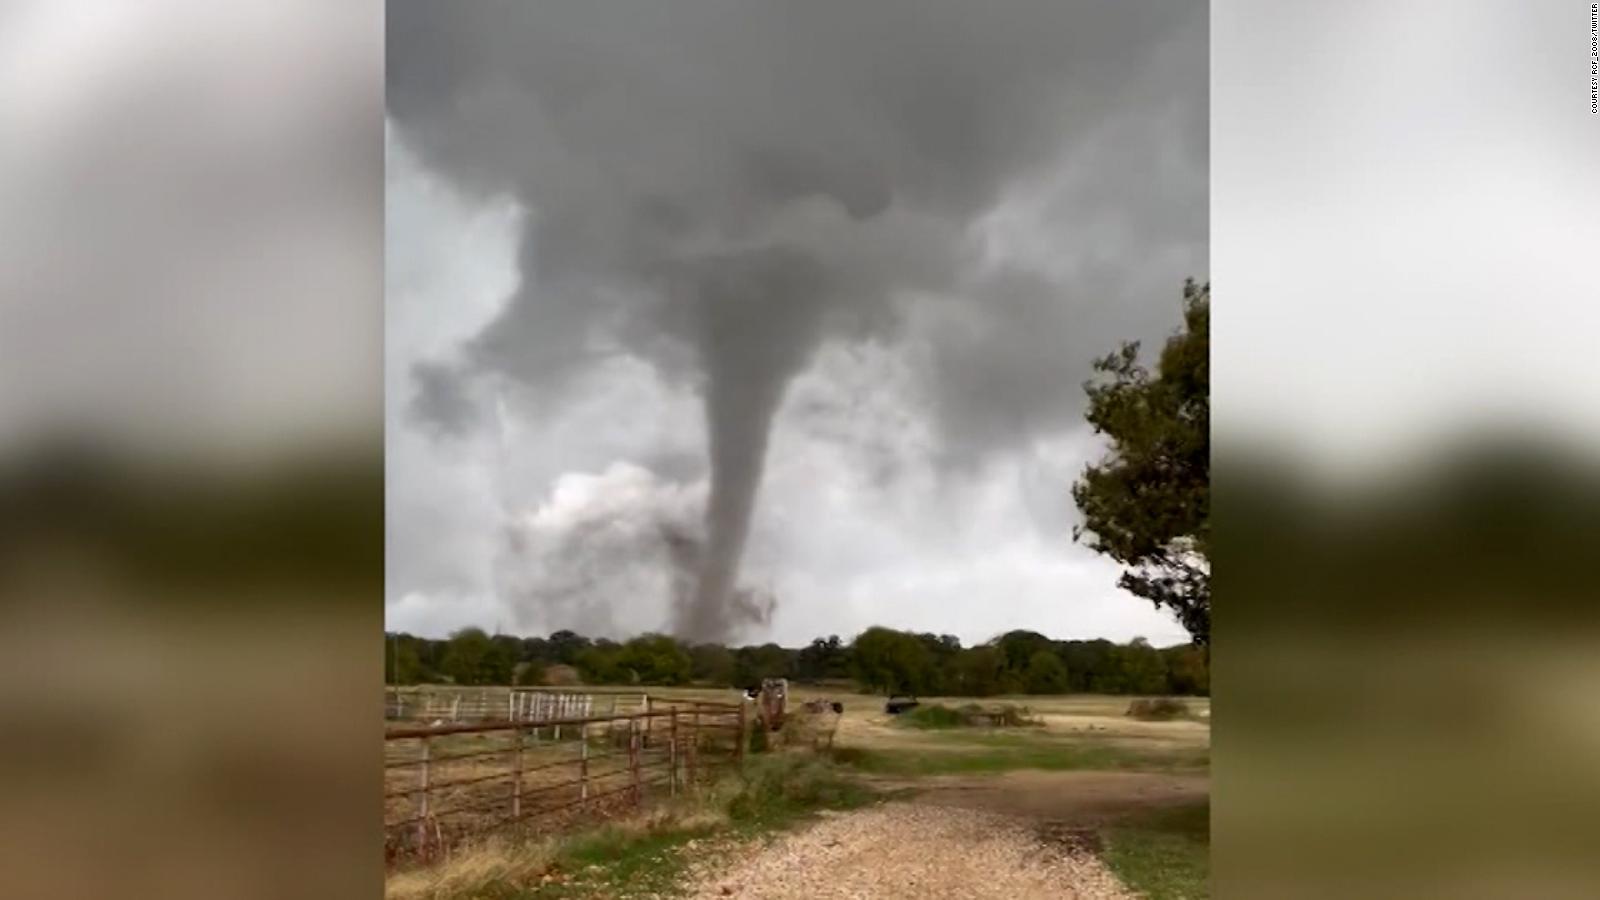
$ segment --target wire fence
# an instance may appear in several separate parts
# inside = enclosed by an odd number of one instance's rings
[[[596,715],[391,728],[385,735],[385,814],[386,854],[391,863],[403,859],[430,859],[468,837],[519,823],[547,833],[640,806],[652,800],[695,789],[724,768],[742,762],[746,740],[746,705],[647,698],[639,710]]]
[[[510,687],[444,688],[436,686],[385,689],[385,720],[391,723],[405,722],[439,724],[472,722],[548,720],[647,711],[651,698],[642,691],[598,688],[528,687]]]

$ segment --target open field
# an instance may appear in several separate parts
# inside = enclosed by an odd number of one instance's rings
[[[1167,900],[1207,898],[1210,725],[1207,698],[1185,698],[1191,715],[1171,721],[1141,722],[1123,715],[1134,698],[1109,696],[1029,696],[986,698],[981,704],[1026,706],[1039,726],[926,729],[912,727],[883,711],[884,697],[793,685],[788,696],[792,711],[808,700],[841,701],[832,748],[812,749],[809,739],[750,757],[745,778],[727,779],[690,802],[687,813],[669,815],[640,828],[614,824],[603,836],[540,844],[539,862],[493,890],[438,891],[396,896],[556,898],[707,896],[782,897],[1139,897]],[[651,688],[655,702],[737,700],[739,692],[731,689]],[[728,800],[730,791],[776,796],[781,815],[749,815],[750,800]],[[883,845],[914,846],[941,847],[936,857],[914,854],[896,862],[881,854]],[[971,698],[921,698],[924,705],[963,706]],[[860,786],[816,791],[804,786],[819,781]],[[975,821],[991,839],[972,840]]]

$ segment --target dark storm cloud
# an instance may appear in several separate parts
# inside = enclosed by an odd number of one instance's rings
[[[389,6],[388,107],[400,138],[430,167],[469,192],[516,195],[529,210],[520,256],[523,284],[505,308],[466,348],[467,372],[510,378],[536,393],[557,394],[568,375],[595,356],[623,347],[698,385],[704,398],[711,476],[698,583],[675,627],[690,638],[716,638],[750,614],[737,586],[739,563],[762,476],[771,421],[790,381],[826,340],[911,335],[928,343],[942,426],[955,452],[978,452],[1061,419],[1091,356],[1128,331],[1176,318],[1119,312],[1114,305],[1142,294],[1097,270],[1078,287],[1095,295],[1065,296],[1060,282],[985,260],[973,225],[1020,185],[1039,184],[1091,135],[1126,118],[1168,122],[1174,103],[1204,106],[1204,7],[1122,3],[1004,2],[680,2],[555,4],[395,2]],[[415,409],[445,425],[464,421],[440,370],[422,370]],[[1161,220],[1160,180],[1136,166],[1122,175]],[[1094,197],[1092,179],[1077,188],[1088,212],[1116,216],[1121,197]],[[1118,234],[1106,252],[1128,266],[1144,248]],[[1195,147],[1194,121],[1186,121],[1170,139],[1177,152]],[[1172,79],[1173,58],[1200,62]],[[925,296],[936,314],[908,313]]]
[[[434,362],[422,361],[414,364],[410,370],[416,391],[411,399],[410,410],[416,418],[442,435],[463,435],[480,422],[479,408],[465,393],[457,372],[448,365]]]

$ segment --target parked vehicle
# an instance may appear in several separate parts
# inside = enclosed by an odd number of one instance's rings
[[[897,715],[905,711],[916,707],[920,705],[919,701],[913,697],[897,697],[891,696],[885,704],[885,711],[891,715]]]

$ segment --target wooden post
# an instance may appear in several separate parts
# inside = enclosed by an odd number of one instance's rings
[[[741,701],[739,706],[738,723],[735,752],[735,761],[742,769],[747,741],[746,734],[746,726],[747,720],[745,703]]]
[[[700,723],[699,706],[696,704],[691,706],[692,718],[690,733],[688,764],[688,782],[692,788],[697,784],[698,768],[697,764],[698,747],[700,740]]]
[[[630,723],[629,746],[629,764],[631,772],[633,802],[636,807],[641,801],[639,754],[640,732],[637,719],[632,719]]]
[[[521,814],[521,806],[520,799],[522,791],[522,734],[520,728],[515,728],[513,732],[513,760],[512,815],[513,819],[519,819]]]
[[[585,806],[588,794],[589,768],[588,762],[589,756],[589,743],[586,732],[580,743],[580,800]]]
[[[671,710],[669,722],[669,745],[668,749],[669,765],[669,794],[674,797],[677,793],[678,768],[677,749],[678,745],[677,728],[677,710],[675,706]]]
[[[427,847],[427,821],[429,813],[429,782],[430,738],[424,735],[421,739],[419,787],[415,804],[418,811],[417,832],[417,844],[419,854],[426,855]]]
[[[646,694],[644,698],[644,710],[646,714],[645,727],[644,746],[649,748],[653,727],[653,718],[649,715],[653,710],[653,699],[650,695]]]

